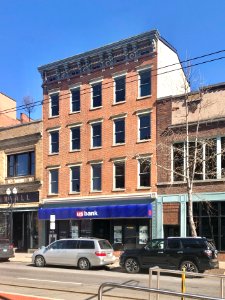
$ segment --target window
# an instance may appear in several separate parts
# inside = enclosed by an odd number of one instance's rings
[[[139,97],[143,97],[151,95],[151,71],[150,69],[146,69],[148,70],[139,71]]]
[[[59,114],[59,94],[57,93],[53,94],[51,94],[50,97],[51,101],[50,99],[50,116],[58,116]]]
[[[123,161],[117,161],[115,162],[114,163],[114,189],[124,189],[125,187],[125,162]]]
[[[10,177],[23,176],[34,175],[35,169],[35,155],[33,151],[31,152],[22,153],[10,155],[7,156],[7,176]]]
[[[151,164],[150,157],[146,157],[139,160],[139,187],[150,187],[150,176]]]
[[[50,194],[58,194],[58,177],[59,173],[58,169],[53,169],[49,171],[50,177],[50,183],[49,190]]]
[[[115,80],[115,103],[119,103],[120,102],[125,101],[125,81],[126,77],[124,76],[119,76],[121,77],[117,77],[113,80]]]
[[[221,137],[221,177],[224,178],[225,176],[225,137]]]
[[[51,131],[50,134],[50,152],[51,154],[58,153],[59,151],[59,132],[58,130],[56,131]]]
[[[94,123],[90,126],[92,126],[92,148],[101,147],[102,145],[102,123],[100,122],[98,123]]]
[[[75,127],[71,128],[71,150],[80,150],[80,126]]]
[[[71,167],[71,192],[80,192],[80,166],[73,166],[75,167]]]
[[[94,241],[82,240],[81,239],[79,248],[82,249],[95,249]]]
[[[102,106],[102,85],[101,83],[97,83],[92,85],[92,108],[94,108]]]
[[[123,118],[119,119],[114,120],[114,144],[121,144],[125,143],[125,119]]]
[[[217,152],[216,147],[217,149],[216,141],[217,143],[216,139],[208,139],[206,140],[205,153],[206,157],[205,158],[205,179],[216,179],[217,177]]]
[[[92,167],[92,191],[101,191],[101,179],[102,175],[101,172],[102,168],[102,164],[100,163],[98,164],[93,164]]]
[[[79,112],[80,110],[80,89],[79,87],[77,88],[71,89],[71,112]]]
[[[150,120],[150,113],[146,113],[148,114],[143,114],[139,115],[139,140],[147,140],[151,138]]]
[[[182,143],[177,143],[173,145],[173,167],[174,173],[173,175],[174,181],[184,181],[184,144]]]

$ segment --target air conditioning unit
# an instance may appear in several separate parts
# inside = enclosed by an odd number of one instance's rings
[[[151,198],[156,199],[157,197],[157,192],[151,192],[150,195]]]

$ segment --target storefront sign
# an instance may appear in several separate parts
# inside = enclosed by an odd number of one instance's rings
[[[14,203],[12,204],[19,203],[26,203],[35,202],[39,202],[39,193],[37,190],[37,192],[19,193],[15,194],[17,195],[11,194],[10,196],[6,195],[0,195],[0,204],[9,204]]]
[[[130,204],[128,205],[120,205],[100,206],[78,207],[74,207],[52,208],[40,208],[38,212],[39,219],[45,220],[49,220],[51,215],[55,215],[56,220],[65,219],[86,219],[109,218],[141,218],[139,217],[148,218],[152,218],[152,208],[151,204]]]

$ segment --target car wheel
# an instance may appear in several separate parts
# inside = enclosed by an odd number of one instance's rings
[[[78,262],[78,265],[79,269],[84,270],[89,270],[90,268],[90,261],[89,263],[88,259],[84,258],[80,258]]]
[[[199,272],[198,268],[194,262],[190,261],[183,261],[180,266],[180,269],[182,272],[183,268],[184,268],[186,272],[193,272],[197,273]]]
[[[125,264],[125,268],[128,273],[138,273],[140,270],[140,266],[137,260],[133,258],[128,258],[127,260],[126,258]]]
[[[35,261],[34,262],[36,267],[44,267],[45,265],[45,260],[43,256],[39,255],[35,257]]]

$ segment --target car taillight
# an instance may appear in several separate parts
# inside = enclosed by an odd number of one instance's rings
[[[13,247],[13,244],[10,244],[9,247],[9,249],[13,249],[14,245]]]
[[[96,251],[95,254],[96,256],[101,257],[106,256],[106,254],[107,253],[103,252]]]
[[[204,250],[205,255],[210,258],[212,257],[212,250]]]

